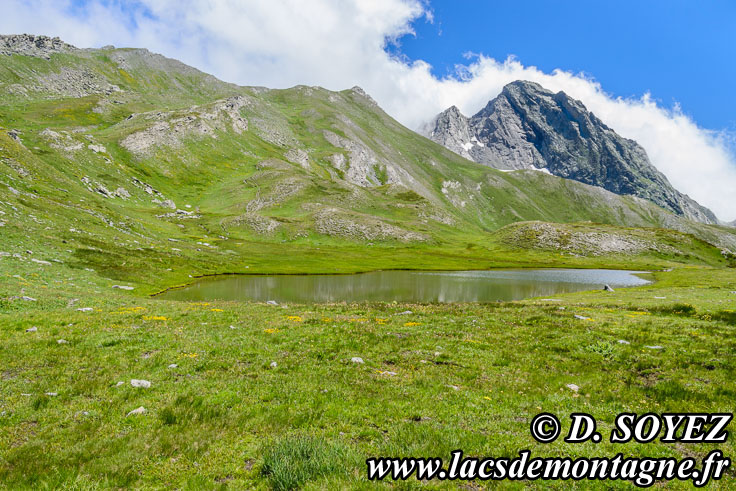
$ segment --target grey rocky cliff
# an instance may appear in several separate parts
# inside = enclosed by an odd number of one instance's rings
[[[472,148],[470,127],[469,120],[466,116],[462,115],[456,106],[452,106],[438,115],[434,120],[421,129],[421,132],[436,142],[466,158],[474,160],[473,156],[469,152]]]
[[[622,137],[602,122],[581,103],[562,92],[554,93],[533,82],[516,81],[505,86],[500,95],[488,103],[486,107],[470,118],[464,116],[453,105],[420,130],[430,139],[471,160],[503,170],[533,169],[545,171],[557,176],[601,187],[617,194],[638,196],[685,217],[700,222],[714,224],[718,223],[716,216],[709,210],[673,188],[665,176],[651,164],[644,149],[634,141]]]
[[[27,34],[20,34],[18,35],[0,35],[0,54],[7,55],[17,54],[42,58],[49,59],[51,54],[73,51],[77,49],[73,46],[66,43],[57,37],[53,38],[45,36],[39,36]]]

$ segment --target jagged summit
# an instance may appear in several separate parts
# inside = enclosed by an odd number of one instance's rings
[[[0,54],[7,55],[18,54],[48,59],[51,54],[77,50],[77,48],[64,42],[58,37],[51,38],[47,36],[26,34],[20,34],[16,35],[0,35]]]
[[[356,85],[351,88],[350,91],[351,92],[365,99],[370,104],[374,106],[378,107],[378,103],[361,87]]]
[[[519,80],[506,85],[500,94],[471,118],[464,117],[454,106],[441,113],[422,129],[425,135],[460,155],[480,163],[504,170],[534,169],[546,171],[558,176],[601,187],[620,195],[634,195],[653,202],[680,215],[705,223],[719,223],[712,212],[673,188],[665,176],[651,164],[644,149],[634,141],[622,137],[602,122],[579,101],[562,92],[554,93],[533,82]]]

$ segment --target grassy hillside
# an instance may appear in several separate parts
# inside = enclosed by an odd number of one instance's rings
[[[731,229],[695,225],[642,200],[618,196],[599,189],[531,171],[504,173],[467,161],[396,123],[358,88],[337,93],[310,87],[276,90],[234,86],[145,50],[111,49],[52,54],[49,60],[20,55],[4,56],[0,65],[0,90],[4,95],[0,108],[0,195],[5,235],[18,238],[18,249],[29,248],[36,238],[61,259],[70,249],[79,265],[113,261],[122,251],[135,255],[139,248],[167,263],[183,255],[196,275],[213,272],[201,243],[217,256],[218,271],[234,268],[261,243],[353,248],[368,242],[374,247],[433,247],[444,251],[469,245],[485,249],[494,245],[493,232],[510,223],[531,220],[564,223],[587,221],[624,227],[665,227],[693,234],[721,248],[736,249],[736,236]],[[169,239],[180,241],[178,248]]]

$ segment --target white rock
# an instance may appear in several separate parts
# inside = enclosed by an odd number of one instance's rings
[[[130,382],[132,387],[141,388],[150,388],[151,386],[151,382],[146,380],[144,380],[132,379]]]
[[[148,411],[142,406],[141,406],[127,413],[126,417],[128,417],[134,415],[141,415],[146,413]]]
[[[60,339],[56,341],[58,342],[56,343],[61,344],[66,344],[69,342],[64,339]]]
[[[270,363],[270,367],[272,368],[276,368],[277,366],[277,362],[274,361]]]
[[[176,364],[170,364],[168,367],[168,368],[173,369],[178,368],[178,365]]]
[[[135,288],[131,286],[119,285],[113,285],[112,287],[113,289],[132,290]]]
[[[77,311],[84,312],[89,312],[93,311],[93,308],[87,307],[83,308],[80,308],[76,309]]]
[[[656,296],[653,298],[658,299],[666,299],[666,297]]]
[[[266,302],[269,305],[277,306],[279,304],[276,301],[270,300]]]
[[[129,199],[131,196],[129,192],[124,188],[119,186],[113,194],[118,197],[124,199]]]
[[[580,387],[575,384],[567,384],[566,387],[575,392],[578,392]]]
[[[31,327],[27,329],[26,328],[26,332],[37,332],[38,328],[36,326],[32,326],[34,327]]]
[[[574,316],[576,319],[583,320],[590,320],[590,318],[583,316],[575,314]]]
[[[236,330],[236,326],[232,325],[230,325],[229,328],[234,330],[235,328]]]
[[[629,345],[630,343],[631,342],[621,339],[617,341],[620,344]]]
[[[31,261],[38,264],[45,265],[51,265],[51,262],[43,260],[32,258]]]
[[[120,381],[116,383],[115,387],[120,387],[126,384],[125,383],[124,381]]]
[[[663,346],[655,345],[651,345],[653,346],[645,346],[645,348],[656,350],[664,349],[663,348]]]
[[[107,153],[106,149],[103,145],[93,144],[89,144],[88,147],[91,150],[96,153]]]
[[[22,296],[21,295],[20,300],[25,301],[32,301],[34,302],[38,300],[32,297],[26,296]]]
[[[395,315],[409,315],[413,314],[413,312],[409,310],[408,310],[401,312]]]
[[[54,392],[48,392],[44,394],[50,397],[54,397],[58,396],[58,393]]]
[[[351,362],[359,364],[363,364],[364,362],[364,360],[362,358],[358,357],[352,357],[351,360]]]
[[[397,374],[396,372],[390,371],[387,371],[383,372],[383,375],[392,376],[396,376]]]
[[[455,385],[446,385],[446,387],[450,388],[456,391],[460,390],[459,389],[459,387]]]

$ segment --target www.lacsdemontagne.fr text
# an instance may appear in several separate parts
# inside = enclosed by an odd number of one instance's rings
[[[640,487],[648,487],[660,481],[692,481],[693,486],[702,487],[712,480],[719,480],[732,462],[719,450],[713,450],[703,459],[700,469],[696,468],[698,462],[694,459],[624,457],[621,453],[611,458],[602,457],[586,458],[533,458],[528,450],[520,451],[518,457],[482,458],[463,457],[462,450],[456,450],[452,453],[448,468],[443,467],[443,458],[372,458],[366,460],[369,480],[405,480],[414,476],[419,480],[537,480],[574,480],[628,481]]]

